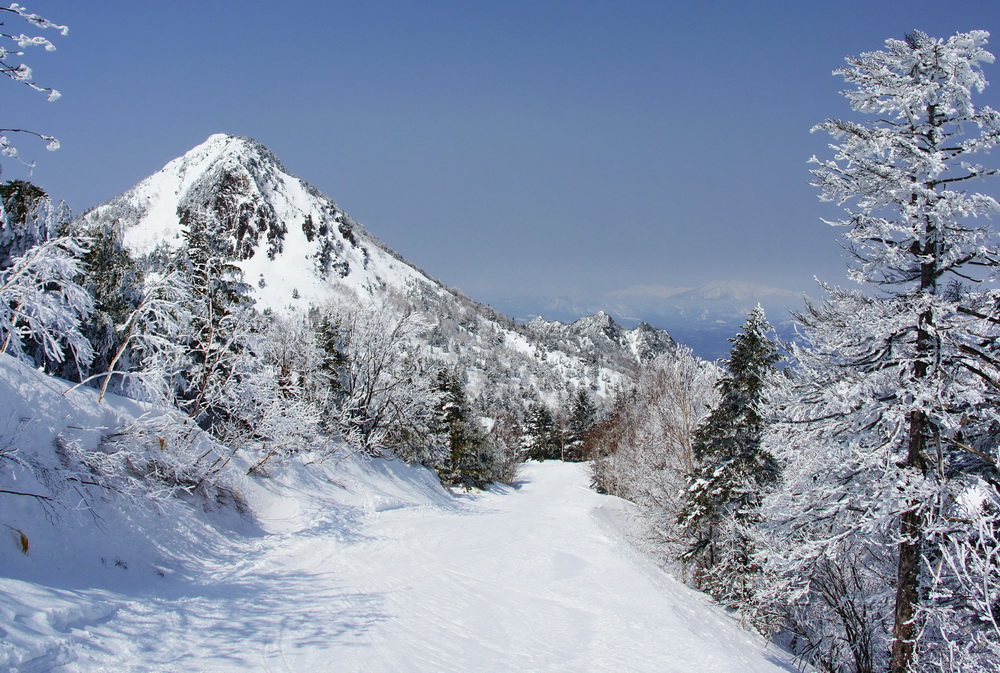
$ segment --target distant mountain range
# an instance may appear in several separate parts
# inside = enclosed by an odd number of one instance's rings
[[[497,309],[522,321],[530,321],[540,316],[548,320],[571,321],[602,311],[625,325],[646,323],[668,331],[677,341],[689,346],[701,357],[711,360],[726,356],[730,346],[728,339],[736,333],[745,321],[750,310],[759,303],[764,309],[778,336],[787,339],[794,335],[790,315],[791,311],[800,310],[805,306],[805,294],[755,283],[719,280],[694,287],[670,287],[658,285],[643,285],[608,293],[598,300],[576,300],[565,298],[546,298],[516,297],[494,303]]]

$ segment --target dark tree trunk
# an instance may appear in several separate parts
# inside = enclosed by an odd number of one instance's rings
[[[901,541],[899,545],[893,638],[890,669],[891,673],[910,673],[914,670],[916,638],[918,629],[916,619],[919,600],[920,566],[921,561],[923,524],[919,503],[910,503],[911,507],[900,516]],[[906,467],[922,469],[923,463],[926,418],[922,412],[915,411],[911,414],[908,452]]]

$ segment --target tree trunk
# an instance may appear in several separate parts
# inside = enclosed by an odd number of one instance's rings
[[[903,539],[899,546],[898,570],[891,663],[890,668],[891,673],[910,673],[914,670],[916,637],[917,633],[916,615],[919,598],[919,581],[921,553],[921,538],[922,528],[921,515],[918,509],[911,509],[901,515],[901,532]]]
[[[916,619],[919,600],[920,567],[922,552],[923,518],[920,502],[908,502],[906,511],[900,515],[900,529],[901,539],[898,550],[897,580],[890,673],[912,673],[915,669],[916,638],[918,630]],[[908,449],[904,469],[916,470],[923,474],[926,466],[924,462],[926,435],[928,420],[924,412],[916,410],[910,413],[909,424]],[[918,331],[917,354],[926,354],[929,350],[928,343],[931,336],[926,328],[932,317],[925,313],[921,318],[921,327]],[[915,369],[915,378],[919,380],[927,375],[927,362],[918,357]]]

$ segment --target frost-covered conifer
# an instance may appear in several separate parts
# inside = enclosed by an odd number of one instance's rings
[[[573,397],[568,423],[565,454],[566,459],[572,461],[581,461],[585,459],[585,442],[587,435],[596,423],[597,419],[597,407],[586,390],[581,387]]]
[[[55,220],[52,216],[51,202],[45,191],[32,183],[19,180],[11,180],[0,185],[0,199],[2,199],[2,218],[0,218],[0,269],[8,268],[13,262],[13,258],[23,255],[31,248],[55,236]]]
[[[456,372],[443,369],[437,374],[437,388],[440,398],[435,410],[434,428],[444,439],[447,449],[444,459],[436,466],[443,483],[463,486],[467,489],[481,488],[491,481],[492,465],[492,453],[489,449],[488,440],[468,402],[462,382]]]
[[[110,371],[112,358],[116,359],[116,367],[127,369],[132,365],[122,348],[128,339],[121,331],[130,329],[125,326],[144,298],[142,272],[124,245],[123,232],[119,223],[103,223],[90,228],[84,232],[89,242],[88,248],[82,259],[83,272],[78,280],[94,300],[94,309],[83,325],[83,333],[94,348],[95,356],[90,368],[90,374]]]
[[[550,409],[543,402],[535,401],[530,406],[528,410],[523,433],[523,446],[528,458],[533,460],[560,459],[560,445],[555,420]]]
[[[750,314],[740,333],[731,339],[732,345],[725,373],[718,381],[719,403],[699,425],[691,444],[696,467],[688,473],[684,507],[679,519],[691,541],[681,558],[695,566],[697,585],[721,601],[744,608],[753,598],[755,577],[759,569],[753,558],[754,548],[743,528],[755,521],[762,494],[778,478],[778,467],[770,453],[760,445],[768,424],[767,397],[775,379],[778,356],[776,344],[766,334],[772,330],[759,304]]]
[[[184,282],[188,289],[187,309],[190,314],[190,335],[187,348],[191,363],[184,375],[184,381],[179,392],[183,408],[204,427],[209,428],[219,423],[225,423],[231,415],[226,408],[240,403],[239,385],[243,360],[253,359],[249,341],[258,321],[252,306],[249,287],[243,282],[242,271],[231,262],[230,241],[221,240],[219,226],[215,216],[208,212],[182,210],[178,214],[185,229],[185,243],[179,262]]]
[[[823,199],[845,205],[848,215],[839,222],[854,262],[849,276],[870,288],[865,292],[826,287],[827,300],[800,316],[810,348],[798,351],[794,394],[767,445],[786,466],[784,484],[766,503],[767,564],[775,579],[771,597],[786,603],[798,644],[820,665],[831,670],[890,670],[895,673],[929,670],[993,671],[1000,667],[1000,570],[993,545],[1000,507],[998,429],[1000,292],[993,289],[1000,253],[990,219],[1000,213],[996,199],[973,191],[980,180],[998,173],[977,163],[975,155],[994,147],[1000,139],[1000,114],[987,107],[977,108],[972,97],[987,85],[980,66],[994,59],[984,48],[988,34],[979,30],[939,40],[916,30],[903,40],[888,40],[885,50],[853,57],[837,72],[852,86],[844,95],[867,122],[830,120],[815,127],[834,136],[834,159],[815,161],[814,177]]]

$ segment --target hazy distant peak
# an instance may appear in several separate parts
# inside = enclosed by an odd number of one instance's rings
[[[769,298],[801,299],[802,293],[743,280],[714,280],[693,288],[656,285],[640,285],[608,293],[607,296],[618,299],[675,299],[687,301],[696,300],[727,300],[744,301]]]
[[[606,296],[613,298],[651,298],[666,299],[691,290],[693,288],[687,287],[673,287],[654,284],[645,284],[643,285],[637,285],[626,289],[607,292]]]

